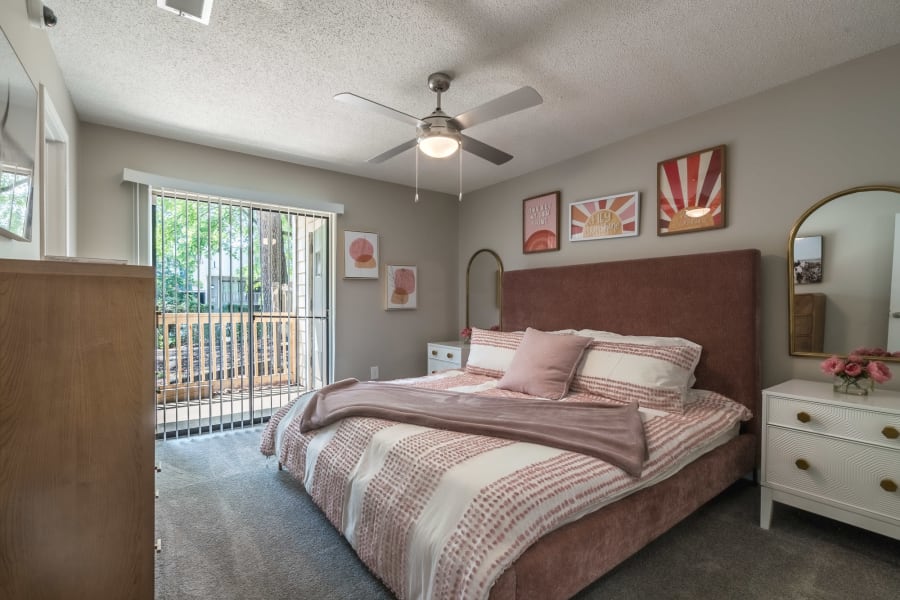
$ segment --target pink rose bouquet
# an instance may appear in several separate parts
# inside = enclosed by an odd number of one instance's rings
[[[831,375],[835,378],[834,385],[836,391],[860,395],[867,394],[873,387],[875,383],[884,383],[891,379],[891,373],[887,366],[881,361],[872,359],[871,356],[890,356],[892,355],[883,351],[879,354],[869,354],[870,349],[862,348],[852,351],[846,359],[833,355],[821,363],[821,369],[823,373]]]
[[[467,326],[460,331],[460,335],[466,343],[470,342],[473,332],[473,328]],[[494,325],[490,327],[490,331],[500,331],[500,325]]]

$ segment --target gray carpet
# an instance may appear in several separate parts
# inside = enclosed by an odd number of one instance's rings
[[[393,596],[370,574],[293,478],[277,469],[277,462],[263,458],[257,450],[261,427],[157,443],[157,456],[164,466],[159,476],[156,527],[164,546],[156,561],[156,596],[158,600],[192,599],[241,600],[260,599],[371,600],[388,599]],[[578,600],[641,599],[753,599],[840,600],[852,598],[895,600],[900,596],[900,542],[776,503],[771,531],[758,528],[758,487],[741,481],[577,596]]]

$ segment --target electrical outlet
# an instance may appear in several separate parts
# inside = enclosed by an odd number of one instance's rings
[[[370,379],[373,380],[377,380],[379,377],[379,367],[377,366],[371,366],[370,369]]]

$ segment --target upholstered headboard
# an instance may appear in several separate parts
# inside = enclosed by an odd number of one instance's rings
[[[702,345],[703,351],[696,372],[696,388],[719,392],[749,407],[755,417],[744,429],[758,433],[760,401],[759,341],[760,251],[744,250],[510,271],[504,273],[502,283],[502,330],[507,331],[522,330],[529,326],[548,331],[567,328],[605,330],[622,334],[684,337]]]

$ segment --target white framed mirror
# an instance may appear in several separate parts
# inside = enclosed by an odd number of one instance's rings
[[[4,33],[0,37],[0,235],[22,241],[31,241],[32,229],[36,131],[38,118],[38,106],[36,89]]]

